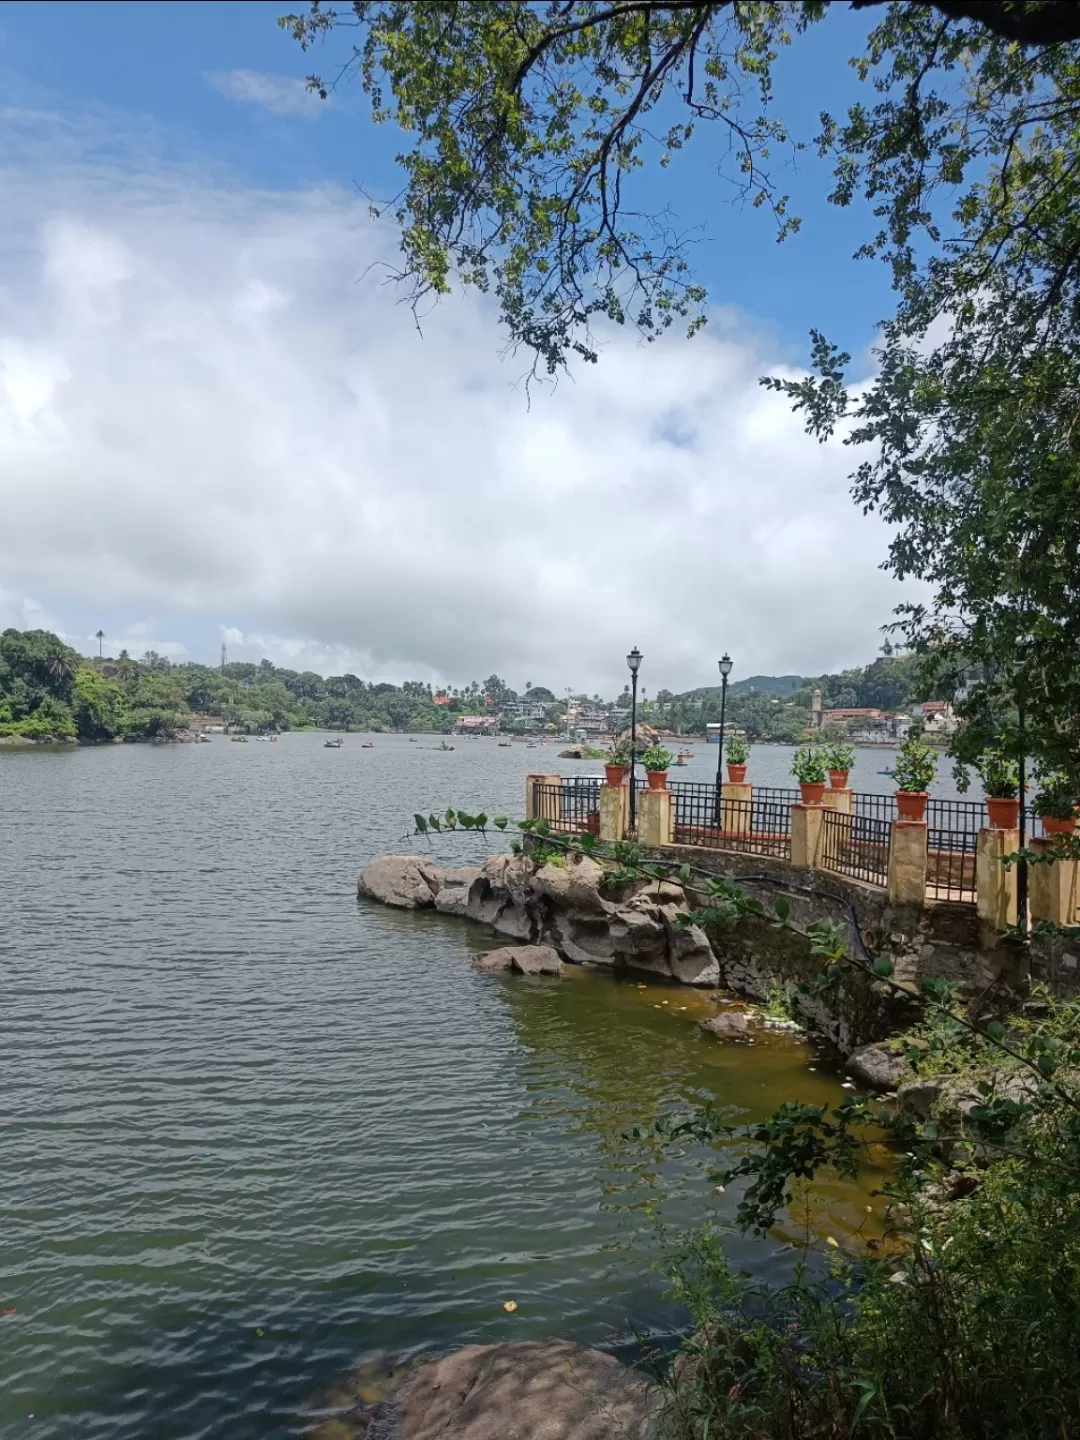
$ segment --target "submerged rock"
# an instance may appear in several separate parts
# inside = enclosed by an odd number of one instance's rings
[[[747,1033],[750,1028],[750,1022],[748,1017],[745,1013],[738,1011],[726,1011],[702,1023],[703,1028],[715,1034],[722,1035],[733,1035]]]
[[[563,962],[554,948],[546,945],[505,946],[486,953],[475,961],[476,968],[485,971],[501,971],[511,969],[521,974],[561,976],[564,972]]]
[[[865,1046],[853,1052],[848,1059],[846,1067],[848,1074],[876,1090],[890,1091],[895,1089],[909,1072],[904,1057],[885,1043]]]
[[[384,1430],[388,1440],[614,1440],[646,1440],[650,1433],[649,1394],[646,1380],[603,1352],[565,1339],[468,1346],[421,1368],[407,1384],[394,1404],[395,1422]]]
[[[427,908],[433,906],[447,872],[432,860],[416,855],[392,855],[377,858],[368,864],[359,877],[358,886],[359,892],[394,907],[408,909]]]

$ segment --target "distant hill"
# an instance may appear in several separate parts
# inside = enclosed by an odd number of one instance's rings
[[[781,696],[789,696],[807,682],[803,677],[798,675],[770,676],[757,675],[729,683],[729,693],[756,693]],[[719,693],[722,687],[718,686],[702,687],[690,693],[697,695]]]

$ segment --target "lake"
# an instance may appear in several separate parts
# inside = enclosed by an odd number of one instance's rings
[[[759,1118],[785,1098],[838,1101],[840,1079],[799,1040],[772,1034],[751,1047],[719,1043],[696,1024],[714,1008],[696,992],[572,969],[563,983],[475,974],[469,956],[498,942],[481,928],[431,914],[398,913],[355,899],[356,872],[375,854],[422,845],[403,838],[413,812],[457,806],[520,815],[526,772],[596,773],[596,763],[555,760],[555,750],[464,739],[442,754],[433,738],[378,737],[368,751],[356,735],[332,752],[317,734],[291,734],[274,743],[0,750],[0,1052],[4,1063],[0,1143],[0,1428],[5,1436],[251,1440],[317,1433],[351,1367],[430,1354],[470,1341],[561,1335],[629,1351],[637,1335],[670,1336],[685,1319],[663,1296],[653,1210],[682,1225],[734,1206],[700,1179],[695,1156],[655,1157],[619,1142],[622,1131],[672,1103],[710,1097]],[[842,1239],[866,1221],[866,1190],[835,1185],[814,1222]],[[781,1234],[764,1243],[733,1238],[732,1251],[755,1275],[781,1277],[791,1262]],[[785,784],[790,751],[759,747],[750,772],[760,783]],[[440,838],[434,856],[454,864],[477,858],[478,838]],[[708,778],[715,750],[702,744],[678,779]],[[860,767],[875,771],[889,752],[860,751]]]

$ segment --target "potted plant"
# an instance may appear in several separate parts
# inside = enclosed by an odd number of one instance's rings
[[[1041,818],[1045,834],[1072,834],[1076,826],[1076,785],[1064,772],[1053,771],[1039,777],[1039,792],[1034,801],[1032,809]]]
[[[653,790],[664,790],[666,786],[668,768],[674,757],[671,751],[657,744],[646,747],[643,751],[641,757],[647,773],[649,788]]]
[[[747,740],[741,736],[733,736],[727,743],[727,766],[728,778],[731,783],[744,783],[746,770],[750,752],[750,746]]]
[[[792,763],[791,772],[799,781],[803,805],[820,804],[823,798],[827,771],[824,752],[819,746],[807,745],[796,750]]]
[[[851,746],[839,744],[828,746],[824,757],[829,776],[830,786],[834,789],[844,789],[847,785],[848,777],[856,757],[855,751]]]
[[[906,739],[898,754],[893,770],[893,776],[897,787],[896,798],[898,813],[901,819],[920,821],[924,819],[928,797],[928,788],[936,773],[936,756],[934,750],[914,734]]]
[[[629,746],[626,742],[619,741],[612,745],[605,759],[605,767],[606,783],[611,786],[619,786],[623,784],[630,759]]]
[[[994,828],[1008,829],[1017,828],[1019,813],[1019,783],[1018,768],[1014,760],[1001,750],[988,750],[982,754],[976,762],[975,767],[983,783],[990,826]]]

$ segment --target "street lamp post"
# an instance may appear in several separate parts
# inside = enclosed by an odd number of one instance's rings
[[[726,699],[729,676],[734,664],[726,651],[718,663],[721,679],[721,711],[716,784],[717,826],[719,827],[722,821],[722,789],[723,779],[722,770],[725,734],[726,710]]]
[[[626,657],[632,678],[631,683],[632,691],[631,720],[629,815],[630,829],[633,834],[636,828],[636,716],[638,671],[643,657],[636,645]]]
[[[1026,731],[1025,696],[1023,687],[1022,666],[1028,652],[1026,644],[1017,647],[1016,664],[1014,668],[1014,679],[1018,721],[1018,788],[1020,800],[1018,820],[1019,830],[1018,840],[1021,854],[1026,850],[1027,838],[1026,811]],[[1026,940],[1028,928],[1028,868],[1025,860],[1021,859],[1017,866],[1017,927],[1022,940]]]

